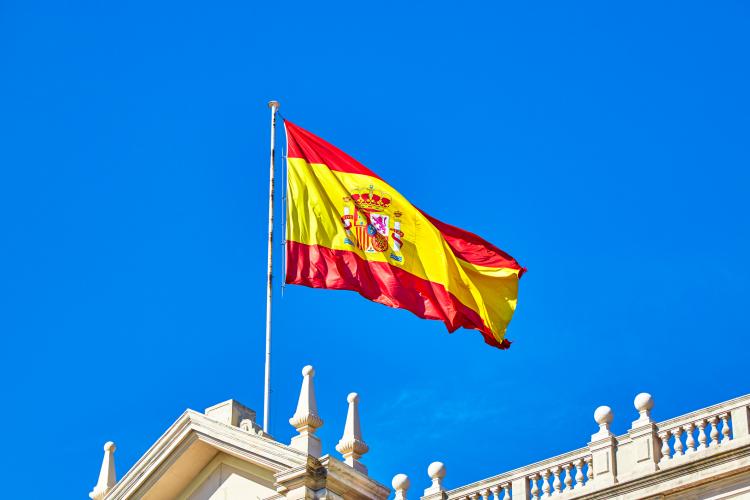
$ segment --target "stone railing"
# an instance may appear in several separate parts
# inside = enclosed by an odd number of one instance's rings
[[[660,482],[656,477],[660,471],[673,468],[675,472],[664,478],[663,492],[677,484],[683,489],[690,486],[689,472],[691,463],[708,460],[724,451],[730,453],[742,449],[743,457],[750,456],[750,394],[659,423],[653,421],[650,414],[654,403],[650,394],[642,393],[635,397],[634,405],[639,414],[626,435],[616,436],[609,431],[614,414],[609,407],[603,406],[596,409],[594,418],[599,428],[585,447],[486,479],[450,490],[443,488],[446,467],[440,462],[432,463],[427,470],[433,484],[424,491],[423,500],[536,500],[550,498],[570,499],[581,496],[606,497],[614,488],[629,488],[630,493],[639,487],[650,494],[658,490]],[[403,474],[393,485],[399,499],[405,499],[409,481]],[[726,477],[729,460],[713,460],[722,466],[716,477]],[[679,476],[683,464],[685,477]],[[701,480],[705,483],[708,476],[704,474]],[[750,459],[742,458],[743,464]]]
[[[510,500],[517,497],[517,491],[527,491],[527,498],[536,499],[551,497],[574,491],[582,493],[589,490],[589,483],[593,478],[592,457],[589,448],[582,448],[577,450],[526,466],[482,481],[448,491],[445,498],[461,500],[487,500],[492,497],[496,500]]]
[[[727,408],[726,403],[724,403],[679,417],[657,424],[658,436],[661,444],[660,453],[660,465],[679,459],[683,456],[688,456],[694,452],[729,444],[732,439],[732,408]]]

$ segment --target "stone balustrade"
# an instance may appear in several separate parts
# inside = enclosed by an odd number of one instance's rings
[[[577,450],[496,476],[492,478],[452,490],[447,493],[447,498],[459,500],[510,500],[518,497],[517,491],[526,491],[526,498],[535,500],[560,496],[574,491],[582,493],[589,490],[588,486],[593,476],[592,456],[588,447]]]
[[[445,466],[439,462],[431,465],[428,472],[434,484],[424,492],[423,500],[537,500],[549,498],[569,499],[583,496],[598,498],[621,495],[619,490],[632,492],[641,487],[644,495],[656,492],[689,488],[691,471],[701,469],[701,485],[706,483],[705,471],[715,466],[718,479],[732,473],[731,460],[737,462],[737,471],[745,470],[750,462],[750,394],[658,423],[653,421],[650,414],[654,404],[653,398],[646,392],[635,397],[634,405],[639,414],[626,435],[616,436],[609,429],[614,416],[611,408],[604,406],[597,408],[594,417],[599,428],[585,447],[486,479],[450,490],[443,488],[442,479],[445,475]],[[660,471],[674,469],[670,474],[659,476]],[[720,459],[717,455],[723,452],[726,456]],[[631,499],[631,492],[624,496]]]
[[[555,496],[575,490],[583,491],[593,476],[593,470],[591,466],[592,456],[586,449],[575,452],[573,457],[567,455],[554,459],[552,465],[544,466],[540,471],[528,476],[530,483],[529,489],[531,498],[535,500]]]
[[[731,411],[723,404],[702,410],[657,424],[658,434],[661,445],[660,449],[661,455],[660,464],[664,464],[694,452],[729,444],[732,439],[732,416]]]

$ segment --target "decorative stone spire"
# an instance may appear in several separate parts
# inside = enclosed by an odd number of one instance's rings
[[[343,455],[346,464],[358,471],[367,474],[367,468],[358,459],[370,450],[367,444],[362,440],[359,415],[358,410],[358,402],[359,398],[358,394],[353,392],[346,397],[349,404],[344,434],[335,449]]]
[[[424,497],[433,494],[437,494],[445,490],[442,481],[446,474],[446,466],[441,462],[433,462],[428,467],[428,475],[432,481],[431,486],[424,490]]]
[[[410,486],[410,481],[407,475],[403,474],[398,474],[393,477],[392,482],[392,486],[395,491],[395,495],[394,500],[407,500],[407,491]]]
[[[299,432],[299,435],[293,437],[290,444],[291,447],[304,452],[316,458],[320,458],[322,451],[322,445],[320,439],[314,435],[317,429],[323,425],[323,420],[318,416],[313,380],[315,372],[312,366],[308,365],[302,369],[303,380],[297,407],[294,415],[289,420],[290,424]]]
[[[104,446],[104,455],[97,484],[89,494],[89,497],[93,500],[102,500],[105,496],[113,487],[116,483],[116,476],[114,458],[114,452],[116,448],[115,444],[109,440]]]

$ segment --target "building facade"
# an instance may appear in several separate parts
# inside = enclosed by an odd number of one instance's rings
[[[116,479],[113,442],[106,443],[98,481],[89,496],[94,500],[163,500],[318,499],[385,500],[391,496],[391,489],[371,478],[361,458],[369,449],[362,437],[358,411],[358,394],[349,393],[347,418],[343,435],[336,447],[342,458],[323,455],[321,443],[315,432],[324,423],[317,412],[312,367],[305,366],[297,409],[289,422],[298,431],[289,444],[278,443],[255,423],[255,412],[232,399],[198,412],[187,409],[121,479]],[[634,420],[627,434],[616,436],[610,430],[613,413],[607,406],[598,407],[593,415],[598,428],[583,448],[447,491],[443,484],[447,467],[435,461],[426,469],[432,484],[421,494],[410,491],[409,477],[396,473],[391,483],[395,500],[404,500],[409,496],[426,500],[534,500],[550,498],[569,499],[750,499],[750,394],[662,422],[655,422],[650,415],[655,400],[646,392],[635,396]]]

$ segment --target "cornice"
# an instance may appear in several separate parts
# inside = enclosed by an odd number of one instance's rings
[[[379,499],[387,498],[391,490],[387,487],[368,476],[358,471],[339,460],[329,455],[324,455],[320,460],[321,465],[327,470],[327,488],[336,491],[336,486],[347,490],[354,491],[358,495],[366,498]],[[331,485],[332,481],[334,484],[332,489]]]

